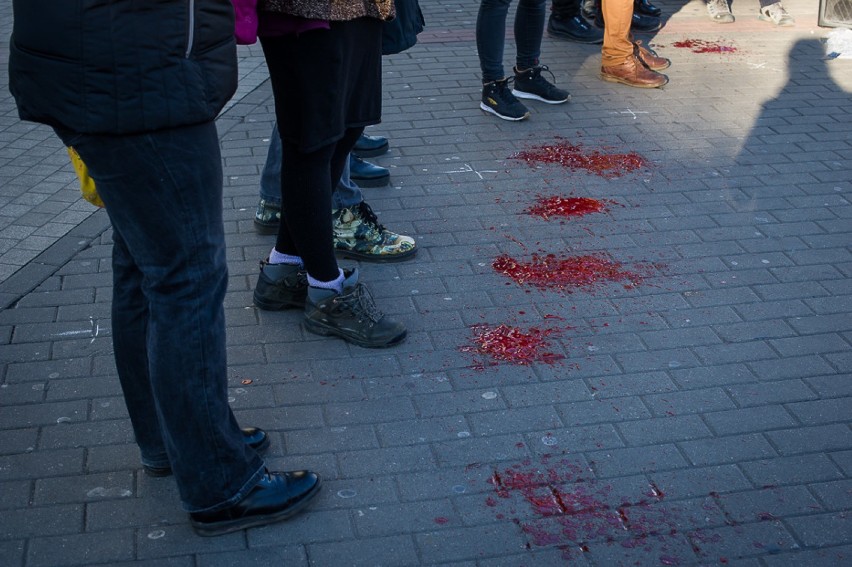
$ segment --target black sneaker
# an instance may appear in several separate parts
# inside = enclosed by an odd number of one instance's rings
[[[358,282],[358,270],[344,270],[345,280],[343,286],[343,292],[339,294],[332,290],[310,287],[305,305],[304,327],[310,332],[325,336],[334,335],[359,346],[370,348],[381,348],[396,345],[405,339],[407,332],[403,325],[384,316],[377,308],[372,297],[364,286]]]
[[[603,31],[591,25],[580,15],[569,18],[557,18],[552,15],[548,19],[547,30],[548,34],[552,37],[580,43],[593,44],[599,44],[603,42]]]
[[[300,266],[284,264],[271,264],[262,260],[260,264],[261,270],[253,297],[254,303],[259,309],[276,311],[291,308],[300,308],[304,306],[308,287],[307,274]]]
[[[546,65],[538,65],[521,73],[515,69],[514,86],[512,90],[512,94],[519,98],[530,99],[551,104],[560,104],[570,101],[571,97],[567,91],[558,88],[546,80],[540,73],[544,70],[550,72]]]
[[[518,121],[523,120],[529,117],[529,111],[512,93],[509,87],[509,78],[505,78],[500,80],[484,83],[480,107],[483,111],[491,113],[502,119],[512,121]]]

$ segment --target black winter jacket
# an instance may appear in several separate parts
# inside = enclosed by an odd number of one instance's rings
[[[14,25],[10,45],[9,74],[10,90],[16,100],[21,119],[39,122],[80,133],[99,134],[130,134],[200,123],[213,120],[237,88],[237,70],[233,8],[229,0],[13,0]]]

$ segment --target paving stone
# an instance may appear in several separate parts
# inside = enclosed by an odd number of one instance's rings
[[[818,453],[813,453],[802,456],[780,457],[764,460],[741,463],[741,470],[758,486],[768,486],[806,483],[831,480],[841,478],[842,474],[837,467],[826,455]]]

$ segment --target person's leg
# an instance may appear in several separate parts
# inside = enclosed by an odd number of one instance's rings
[[[260,198],[272,204],[280,206],[281,201],[280,186],[280,180],[282,165],[282,156],[281,141],[276,122],[273,126],[268,149],[266,161],[261,174],[260,191]]]
[[[476,21],[476,41],[482,74],[482,82],[486,83],[503,79],[504,75],[503,61],[505,41],[505,31],[507,15],[511,0],[482,0]]]
[[[622,64],[633,55],[633,46],[630,40],[630,30],[632,21],[633,7],[633,0],[602,0],[602,10],[605,23],[604,36],[602,50],[602,66],[607,67]]]
[[[281,209],[280,180],[281,170],[281,142],[276,122],[272,130],[266,160],[261,174],[259,200],[256,210],[254,221],[256,231],[261,234],[276,234],[280,223]]]
[[[532,68],[538,65],[541,51],[541,46],[546,14],[546,0],[518,0],[514,24],[514,30],[517,49],[516,60],[516,68],[521,71]]]
[[[292,256],[300,257],[308,274],[317,280],[330,281],[338,278],[339,270],[334,253],[331,214],[331,160],[337,144],[331,144],[311,152],[302,152],[291,142],[283,141],[282,196],[282,221],[275,247],[275,251]]]
[[[144,431],[143,440],[156,436],[157,426],[187,512],[211,512],[229,507],[246,497],[264,474],[263,460],[247,446],[227,401],[225,330],[223,302],[227,283],[222,206],[222,175],[217,132],[211,123],[138,135],[115,137],[79,135],[70,140],[86,163],[109,213],[119,243],[116,282],[140,287],[131,291],[119,290],[114,301],[117,364],[135,430]],[[127,366],[147,359],[147,387],[143,371],[127,374]],[[149,386],[152,398],[144,396]]]
[[[580,0],[551,0],[551,9],[552,15],[558,19],[568,19],[580,15]]]
[[[164,442],[149,374],[147,343],[149,314],[148,303],[142,290],[143,275],[135,263],[119,231],[113,230],[113,249],[112,258],[113,280],[113,293],[111,309],[111,322],[113,329],[113,344],[116,367],[133,429],[136,442],[140,449],[142,462],[145,466],[160,469],[170,468],[170,462]]]
[[[363,194],[360,187],[356,183],[351,180],[348,156],[347,156],[338,182],[332,195],[332,206],[334,210],[356,206],[363,201]]]

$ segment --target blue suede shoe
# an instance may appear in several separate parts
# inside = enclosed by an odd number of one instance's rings
[[[390,181],[390,173],[387,168],[381,167],[365,161],[355,155],[350,154],[350,177],[359,187],[380,187],[388,185]]]

